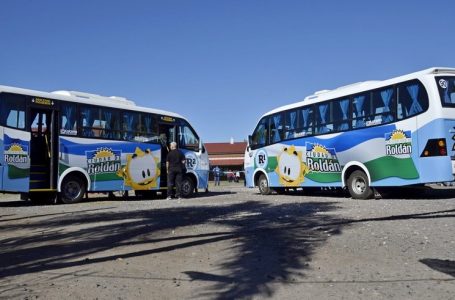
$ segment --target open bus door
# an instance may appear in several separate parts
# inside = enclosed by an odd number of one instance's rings
[[[29,108],[30,123],[29,128],[31,134],[30,143],[30,199],[34,195],[43,198],[46,192],[55,195],[57,191],[58,153],[58,111],[53,108],[53,101],[45,99],[38,103],[35,98]]]
[[[167,187],[167,178],[166,161],[167,155],[170,149],[170,143],[175,141],[176,133],[176,124],[167,122],[165,123],[159,123],[159,130],[161,146],[161,168],[160,183],[161,187]]]

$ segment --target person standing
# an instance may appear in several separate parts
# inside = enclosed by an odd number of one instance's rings
[[[213,170],[215,185],[215,186],[218,185],[219,187],[220,183],[221,170],[217,165]]]
[[[177,145],[176,142],[171,142],[170,146],[170,150],[168,154],[166,159],[167,181],[168,190],[167,191],[167,198],[168,200],[172,199],[173,189],[175,185],[176,190],[175,197],[180,199],[181,195],[181,187],[184,165],[185,167],[185,157],[181,151],[177,149]]]

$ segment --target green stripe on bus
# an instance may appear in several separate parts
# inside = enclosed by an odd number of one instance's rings
[[[365,165],[368,169],[371,177],[371,181],[375,181],[387,178],[393,177],[397,177],[403,179],[416,179],[420,177],[412,159],[413,158],[398,158],[391,156],[384,156],[371,161],[365,163]]]

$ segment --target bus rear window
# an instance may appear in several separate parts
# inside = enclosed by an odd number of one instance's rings
[[[439,93],[442,105],[442,106],[449,107],[455,107],[455,77],[445,76],[439,76],[435,78]]]

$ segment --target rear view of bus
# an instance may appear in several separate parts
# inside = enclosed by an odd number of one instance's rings
[[[307,97],[302,101],[277,108],[262,116],[249,140],[244,162],[247,186],[258,187],[261,194],[267,194],[274,190],[278,192],[309,187],[334,187],[347,189],[354,199],[370,199],[374,194],[374,189],[401,186],[414,186],[431,183],[448,183],[454,181],[455,163],[455,68],[431,68],[382,81],[365,81],[334,89],[321,91]]]
[[[438,95],[440,99],[441,107],[441,113],[435,121],[434,130],[433,134],[429,133],[426,146],[422,152],[422,157],[439,157],[443,158],[443,166],[441,171],[445,169],[445,173],[449,173],[448,166],[448,159],[450,157],[451,173],[455,175],[455,69],[435,69],[434,83],[437,87]],[[453,177],[447,176],[448,181],[453,181]],[[435,172],[433,168],[430,172]]]

